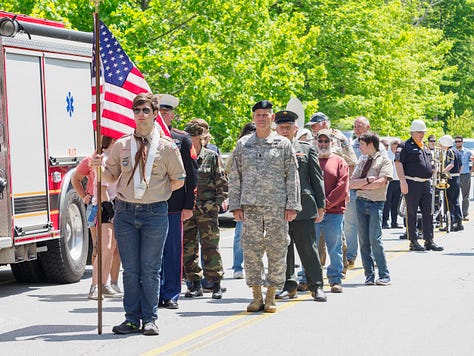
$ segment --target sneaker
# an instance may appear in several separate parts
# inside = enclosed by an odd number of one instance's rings
[[[335,283],[331,285],[331,293],[342,293],[343,291],[341,284]]]
[[[110,286],[116,293],[123,295],[123,293],[119,286],[117,286],[119,285],[115,283],[111,283]]]
[[[244,277],[244,275],[242,271],[234,271],[233,276],[234,279],[243,279]]]
[[[136,324],[126,320],[124,322],[119,325],[113,327],[112,332],[116,334],[124,334],[139,333],[140,331],[139,325]]]
[[[385,277],[383,278],[379,278],[376,280],[376,284],[379,285],[383,286],[387,286],[391,284],[391,281],[389,277]]]
[[[144,324],[142,328],[142,331],[144,335],[159,335],[159,331],[158,327],[153,320]]]
[[[375,285],[374,278],[374,277],[372,274],[371,276],[367,276],[365,280],[365,285],[370,286],[371,286]]]
[[[88,295],[88,299],[91,300],[98,300],[98,289],[96,285],[91,285],[90,290]],[[104,297],[102,294],[102,299],[104,299]]]
[[[191,286],[188,290],[185,295],[186,298],[191,298],[203,296],[203,290],[200,279],[199,281],[194,281]]]
[[[122,298],[122,294],[118,293],[109,285],[103,285],[102,288],[102,293],[103,297],[108,298]]]

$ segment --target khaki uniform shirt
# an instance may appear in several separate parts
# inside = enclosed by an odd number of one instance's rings
[[[367,176],[374,176],[377,178],[382,177],[386,177],[388,181],[393,180],[393,165],[391,161],[388,157],[382,156],[378,150],[374,155],[372,165],[368,171]],[[361,189],[357,190],[357,196],[373,201],[386,201],[386,193],[388,184],[385,184],[384,186],[374,190],[365,190]],[[365,157],[356,167],[352,177],[356,179],[360,178],[363,168],[368,158],[369,157]]]
[[[166,201],[170,198],[172,192],[170,180],[180,180],[185,178],[185,172],[179,150],[172,140],[166,137],[160,137],[153,164],[149,185],[141,199],[135,199],[134,192],[134,183],[132,175],[133,170],[131,152],[131,140],[135,139],[132,133],[121,138],[115,143],[105,164],[104,179],[111,182],[117,181],[117,198],[126,202],[135,203],[148,204],[157,202]],[[154,133],[158,131],[153,131],[147,138],[151,143]],[[136,170],[140,171],[140,165],[138,165]]]

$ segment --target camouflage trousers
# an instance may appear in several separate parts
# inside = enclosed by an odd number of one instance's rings
[[[251,287],[266,284],[280,288],[283,286],[286,276],[286,258],[287,250],[290,240],[288,234],[288,224],[284,218],[285,209],[280,207],[260,206],[245,206],[243,209],[244,215],[243,228],[243,232],[241,240],[244,256],[244,266],[246,273],[246,284]],[[266,253],[268,262],[268,272],[265,278],[263,259],[264,252]]]
[[[219,250],[219,242],[220,238],[218,224],[218,215],[219,207],[213,203],[209,203],[202,205],[198,205],[194,211],[192,218],[184,222],[183,227],[183,262],[184,270],[187,280],[192,281],[196,281],[202,279],[204,269],[204,277],[211,282],[216,282],[221,280],[224,274],[221,256]],[[201,247],[203,269],[200,267],[199,254],[199,244]]]

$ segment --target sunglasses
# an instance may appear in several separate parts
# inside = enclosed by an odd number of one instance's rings
[[[433,143],[437,141],[435,140],[429,140],[429,142],[433,142]]]
[[[464,141],[459,140],[455,140],[455,143],[461,143]]]
[[[147,107],[143,108],[135,108],[133,109],[133,113],[137,115],[141,113],[139,112],[143,112],[145,114],[149,114],[151,111],[151,109]]]
[[[329,143],[329,140],[318,139],[318,143]]]

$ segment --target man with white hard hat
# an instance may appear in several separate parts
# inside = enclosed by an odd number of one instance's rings
[[[411,138],[399,145],[396,152],[395,161],[396,170],[400,180],[400,185],[401,191],[405,196],[407,211],[406,221],[407,223],[407,236],[410,241],[410,251],[423,251],[427,250],[440,251],[444,250],[443,247],[439,246],[434,243],[432,207],[432,190],[431,181],[433,168],[432,165],[432,154],[428,147],[424,146],[423,139],[427,129],[423,120],[414,120],[410,127]],[[417,222],[417,216],[418,206],[420,208],[422,216],[424,247],[417,242],[416,226]]]
[[[448,201],[452,224],[451,229],[453,231],[459,231],[464,230],[462,223],[462,214],[459,202],[460,188],[460,179],[461,157],[458,151],[453,149],[454,139],[449,135],[444,135],[439,139],[439,143],[442,147],[443,153],[445,158],[444,161],[445,166],[442,168],[442,172],[447,173],[449,172],[448,186],[446,193]]]

